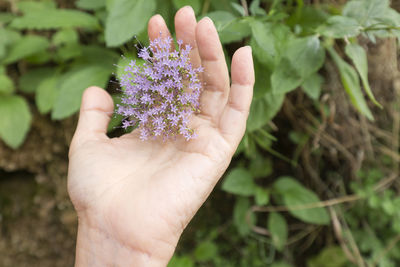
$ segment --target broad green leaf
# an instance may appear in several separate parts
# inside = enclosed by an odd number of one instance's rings
[[[6,56],[7,54],[7,48],[20,39],[21,39],[21,35],[19,32],[5,28],[1,28],[0,26],[0,60]]]
[[[345,49],[346,54],[352,61],[361,78],[363,85],[365,91],[373,103],[377,105],[378,107],[382,108],[382,106],[378,103],[373,94],[368,80],[368,64],[366,51],[359,45],[357,44],[348,44]]]
[[[295,89],[302,84],[303,78],[298,71],[288,59],[283,58],[274,71],[271,77],[272,90],[275,94],[279,94],[281,95],[291,91]]]
[[[257,57],[255,57],[254,60],[255,81],[254,88],[253,97],[256,99],[264,97],[265,94],[269,91],[271,91],[271,75],[272,73],[269,68],[268,68],[264,65],[260,63]]]
[[[221,43],[225,44],[241,40],[251,34],[251,30],[247,20],[241,19],[236,18],[235,16],[228,12],[222,11],[215,11],[207,14],[207,16],[211,18],[216,26],[221,42]]]
[[[58,46],[64,44],[74,44],[79,42],[79,36],[76,30],[69,28],[71,29],[62,29],[56,32],[52,37],[52,43],[53,45]]]
[[[89,46],[81,46],[82,53],[81,57],[78,58],[75,63],[79,65],[101,65],[106,68],[113,69],[114,64],[118,62],[120,55],[113,50],[109,49],[99,46],[91,45],[87,45]]]
[[[60,81],[58,86],[60,87],[58,95],[57,95],[52,113],[52,119],[63,119],[71,115],[79,110],[82,94],[85,89],[91,86],[98,86],[104,88],[106,85],[111,74],[110,70],[108,66],[96,65],[90,65],[86,66],[83,66],[73,70],[66,74]]]
[[[194,252],[194,255],[196,260],[201,262],[203,261],[207,261],[211,260],[216,257],[218,253],[218,249],[217,245],[213,242],[209,241],[204,241],[197,246]]]
[[[274,188],[281,196],[285,205],[287,206],[290,213],[295,217],[303,221],[308,223],[319,224],[328,224],[330,220],[329,215],[325,209],[320,207],[314,208],[302,207],[304,206],[320,202],[319,198],[315,193],[308,189],[304,187],[297,181],[290,177],[280,177],[274,184]]]
[[[0,138],[9,146],[14,149],[18,148],[23,142],[30,127],[31,121],[31,115],[28,104],[25,99],[20,96],[14,95],[0,95]]]
[[[71,43],[59,47],[57,48],[56,53],[54,56],[54,60],[58,62],[64,62],[69,60],[78,58],[78,57],[82,56],[82,47],[80,44],[76,43]]]
[[[6,94],[10,94],[15,90],[13,81],[4,73],[0,73],[0,95]]]
[[[240,198],[236,198],[236,201],[234,207],[233,214],[234,224],[238,232],[241,236],[246,236],[251,232],[251,228],[254,224],[256,219],[254,213],[250,212],[249,213],[250,207],[250,202],[248,198],[244,197],[238,197]]]
[[[167,267],[194,267],[194,262],[191,258],[187,256],[183,256],[179,257],[175,255],[174,255],[168,264]]]
[[[106,43],[108,47],[115,47],[121,45],[131,39],[133,36],[138,34],[145,29],[148,21],[156,7],[156,3],[155,0],[115,0],[112,6],[106,21],[105,37]]]
[[[251,132],[256,130],[262,127],[268,123],[276,114],[280,109],[283,103],[285,95],[283,94],[275,94],[271,92],[267,92],[263,97],[258,99],[254,99],[251,105],[249,117],[247,121],[247,131]]]
[[[337,246],[330,246],[332,247],[327,247],[322,250],[318,255],[312,258],[307,261],[307,267],[318,267],[322,266],[327,267],[342,267],[346,266],[350,262],[349,261],[346,256],[341,247]]]
[[[256,154],[256,156],[250,161],[249,170],[251,174],[254,178],[263,178],[268,176],[273,172],[271,160],[267,157],[264,156],[260,154]]]
[[[191,6],[193,9],[195,13],[195,14],[199,14],[201,10],[202,5],[201,4],[200,0],[172,0],[173,3],[175,8],[178,9],[179,9],[185,6]]]
[[[317,28],[317,32],[325,37],[336,38],[354,37],[360,34],[361,27],[358,21],[354,19],[342,16],[332,16],[327,20],[326,24],[322,25]]]
[[[273,212],[269,214],[268,221],[268,229],[270,233],[272,238],[272,242],[274,246],[278,251],[282,251],[287,241],[288,235],[288,227],[286,221],[284,217],[278,213]]]
[[[46,67],[40,67],[42,68],[37,68],[31,69],[27,72],[20,76],[19,83],[19,90],[26,93],[32,93],[36,91],[38,86],[42,81],[43,80],[54,75],[55,71],[55,69],[54,68]]]
[[[23,16],[15,18],[10,25],[17,29],[27,29],[46,30],[64,28],[75,28],[77,27],[91,30],[100,28],[97,18],[87,13],[80,11],[76,10],[64,9],[45,9],[47,10],[42,10],[28,13]]]
[[[374,120],[373,116],[366,102],[361,89],[358,75],[354,68],[344,61],[331,46],[328,50],[339,70],[343,86],[346,92],[349,96],[351,102],[356,109],[362,114],[366,116],[369,120]]]
[[[251,22],[252,37],[255,41],[258,46],[255,52],[257,52],[257,57],[260,61],[268,66],[274,66],[278,63],[287,43],[287,42],[291,35],[290,29],[283,25],[276,24],[270,23],[264,23],[260,21],[256,20]]]
[[[325,61],[325,50],[321,44],[319,38],[315,36],[309,36],[311,37],[299,38],[293,39],[289,41],[285,55],[286,58],[290,61],[292,66],[296,69],[296,73],[297,73],[304,79],[317,71],[321,68]]]
[[[39,2],[31,1],[19,1],[18,0],[17,5],[18,10],[25,14],[27,13],[31,13],[40,11],[44,11],[50,9],[55,9],[56,7],[56,3],[51,1],[43,1]]]
[[[267,15],[266,11],[262,8],[260,6],[260,0],[256,0],[252,1],[249,7],[249,12],[250,10],[251,15],[255,16],[258,15],[264,16]]]
[[[38,86],[35,96],[35,98],[36,104],[41,114],[43,114],[47,113],[53,108],[54,102],[58,92],[58,85],[57,87],[58,78],[57,76],[53,76],[42,80],[42,81]]]
[[[106,6],[106,0],[79,0],[76,2],[76,6],[79,8],[89,10],[95,10],[103,8],[107,7]]]
[[[120,125],[123,119],[123,116],[115,112],[117,108],[117,104],[121,104],[121,95],[112,95],[113,100],[114,104],[114,112],[113,116],[112,116],[108,126],[107,132],[112,132],[116,127]]]
[[[7,24],[13,20],[15,16],[14,14],[5,12],[0,12],[0,24]]]
[[[231,193],[244,196],[250,196],[254,194],[255,192],[255,188],[256,188],[252,177],[250,173],[245,169],[241,168],[236,168],[229,172],[227,176],[224,180],[222,184],[222,190]]]
[[[321,91],[321,87],[324,81],[324,77],[317,73],[315,73],[311,75],[303,82],[302,87],[303,91],[307,94],[307,96],[314,100],[318,100],[319,96],[320,98]]]
[[[388,9],[390,4],[390,0],[354,0],[347,2],[343,10],[343,15],[349,17],[356,19],[361,25],[367,27],[376,24],[380,18],[384,18]]]
[[[232,2],[231,5],[232,7],[239,15],[244,16],[245,16],[245,11],[242,5],[238,4],[239,3]]]
[[[294,267],[290,264],[282,261],[279,261],[275,262],[271,265],[269,266],[272,267]]]
[[[27,35],[17,41],[9,50],[8,55],[4,58],[3,63],[8,64],[13,63],[17,61],[40,52],[47,50],[49,43],[47,38],[41,36],[31,35]]]
[[[210,5],[213,9],[214,10],[221,10],[231,12],[233,11],[233,8],[231,4],[232,2],[236,2],[236,0],[219,0],[217,1],[210,1]]]
[[[269,203],[269,193],[266,189],[259,187],[257,187],[255,193],[255,200],[256,204],[261,206],[266,205]]]

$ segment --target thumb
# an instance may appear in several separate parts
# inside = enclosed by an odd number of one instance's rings
[[[113,112],[114,106],[113,101],[111,97],[104,89],[97,87],[89,87],[83,93],[80,111],[79,119],[76,131],[73,139],[79,143],[82,143],[82,141],[90,139],[105,138],[107,130],[108,125]]]

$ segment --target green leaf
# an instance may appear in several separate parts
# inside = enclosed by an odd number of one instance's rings
[[[366,116],[369,120],[374,120],[373,116],[366,102],[362,92],[360,86],[359,78],[354,68],[344,61],[336,52],[331,46],[328,50],[339,70],[343,86],[346,92],[349,96],[351,102],[356,109],[362,114]]]
[[[255,193],[255,200],[256,204],[261,206],[266,205],[269,203],[269,193],[266,189],[259,187],[257,187]]]
[[[195,14],[199,14],[201,10],[201,4],[200,0],[172,0],[173,3],[175,8],[178,9],[179,9],[185,6],[191,6],[193,9],[195,13]]]
[[[264,156],[260,154],[257,154],[250,162],[249,170],[252,176],[256,178],[263,178],[268,176],[273,172],[271,160],[267,157]]]
[[[330,218],[327,212],[324,208],[319,207],[315,208],[307,208],[302,206],[313,204],[320,202],[319,198],[315,193],[304,187],[297,181],[290,177],[280,177],[274,184],[274,189],[282,196],[284,204],[288,207],[290,213],[295,217],[303,221],[308,223],[319,224],[329,224]]]
[[[347,2],[343,10],[343,15],[349,17],[356,19],[362,26],[367,27],[376,24],[380,19],[385,17],[390,4],[390,0],[354,0]]]
[[[232,2],[231,4],[232,8],[242,16],[245,16],[245,11],[242,5],[237,4],[239,3]]]
[[[156,3],[155,0],[115,0],[106,21],[105,37],[106,43],[108,47],[116,47],[130,40],[133,36],[138,34],[145,29],[148,21],[156,7]]]
[[[321,87],[324,81],[324,77],[317,73],[315,73],[311,75],[303,82],[302,87],[303,91],[307,94],[307,96],[314,100],[318,100],[319,96],[320,98],[321,91]]]
[[[11,94],[15,90],[13,81],[4,73],[1,73],[0,76],[0,95],[5,94]]]
[[[64,9],[45,9],[47,10],[42,10],[28,13],[24,16],[15,18],[10,25],[17,29],[27,29],[46,30],[64,28],[73,28],[77,27],[91,30],[100,28],[97,18],[87,13],[80,11],[76,10]]]
[[[254,16],[259,15],[263,16],[267,15],[266,11],[262,8],[260,6],[260,0],[255,0],[251,2],[249,9],[250,13]]]
[[[103,8],[107,7],[106,6],[106,0],[79,0],[75,3],[78,8],[89,10],[95,10]]]
[[[47,50],[49,43],[47,38],[41,36],[31,35],[27,35],[17,41],[10,49],[8,53],[7,57],[4,58],[3,63],[6,64],[10,64],[27,57],[43,51]]]
[[[255,192],[255,188],[256,188],[252,177],[250,173],[245,169],[241,168],[236,168],[229,172],[227,176],[224,180],[222,184],[222,190],[231,193],[244,196],[250,196],[254,194]]]
[[[113,100],[114,104],[114,112],[113,116],[112,116],[108,126],[107,132],[112,132],[116,127],[120,125],[124,117],[121,115],[116,113],[117,105],[120,104],[121,104],[121,95],[112,95]]]
[[[194,267],[194,263],[192,259],[191,258],[187,256],[183,256],[179,257],[175,255],[174,255],[168,264],[167,267]]]
[[[19,89],[23,92],[28,93],[32,93],[36,91],[38,86],[42,81],[43,80],[54,75],[56,69],[47,67],[43,67],[41,68],[37,68],[31,69],[27,72],[20,76],[19,83]]]
[[[31,119],[31,115],[28,104],[25,99],[20,96],[12,95],[0,95],[0,138],[9,146],[14,149],[18,148],[23,142],[30,127]]]
[[[292,39],[289,42],[285,56],[291,63],[296,70],[299,75],[304,79],[317,71],[321,68],[325,61],[325,50],[321,44],[319,38],[315,36],[311,36],[309,37]]]
[[[64,119],[79,110],[82,94],[85,89],[91,86],[98,86],[104,88],[106,85],[111,74],[109,67],[100,65],[88,65],[86,66],[82,66],[68,72],[59,82],[59,92],[56,98],[52,114],[52,119]]]
[[[39,2],[31,1],[19,1],[21,2],[17,2],[17,6],[18,10],[25,14],[27,13],[31,13],[40,11],[44,11],[50,9],[55,9],[56,7],[56,3],[51,1],[43,1]]]
[[[21,39],[21,35],[19,32],[12,30],[4,28],[0,28],[0,60],[6,56],[7,55],[6,50],[9,46],[13,44],[20,39]]]
[[[269,122],[276,114],[280,109],[283,103],[285,95],[283,94],[275,94],[271,92],[267,92],[263,97],[258,99],[254,99],[251,105],[249,117],[247,121],[247,131],[251,132],[261,128]]]
[[[274,71],[271,77],[272,90],[275,94],[279,94],[281,95],[291,91],[295,89],[302,84],[303,78],[296,68],[292,64],[287,58],[283,58]]]
[[[361,27],[357,20],[350,18],[342,16],[331,16],[327,21],[325,25],[318,27],[316,31],[320,34],[326,37],[335,38],[355,37],[360,34]]]
[[[272,243],[274,246],[278,251],[282,251],[287,241],[288,235],[288,227],[286,221],[284,217],[278,213],[269,213],[268,222],[268,229],[271,235],[272,239]]]
[[[240,197],[236,199],[236,201],[234,207],[233,215],[234,223],[235,226],[241,236],[246,236],[251,232],[251,228],[254,224],[256,219],[254,213],[250,212],[249,213],[250,207],[250,202],[248,198],[242,197]]]
[[[64,44],[75,44],[79,42],[79,36],[76,30],[72,29],[61,29],[52,36],[52,44],[56,46],[58,46]]]
[[[243,19],[239,19],[235,17],[235,16],[228,12],[222,11],[215,11],[207,14],[207,16],[211,18],[216,26],[221,42],[221,43],[225,44],[241,40],[251,34],[251,30],[247,20]]]
[[[44,114],[48,112],[53,108],[54,102],[58,92],[58,85],[57,87],[58,78],[57,76],[53,76],[45,79],[39,84],[36,92],[35,97],[36,104],[41,114]]]
[[[267,92],[272,90],[271,89],[271,75],[272,73],[269,68],[268,68],[264,65],[260,63],[256,55],[255,54],[254,63],[255,79],[254,90],[253,95],[255,99],[264,97]]]
[[[5,12],[0,12],[0,24],[7,24],[13,20],[15,16],[14,14]]]
[[[209,241],[204,241],[197,246],[194,253],[196,260],[201,262],[203,261],[207,261],[211,260],[216,257],[218,253],[218,249],[217,245],[213,242]]]
[[[327,247],[322,250],[318,255],[307,261],[307,267],[318,267],[322,266],[327,267],[342,267],[346,266],[349,262],[341,247],[337,246],[330,246],[332,247]]]
[[[369,84],[368,77],[368,64],[366,51],[359,45],[357,44],[348,44],[345,49],[346,54],[352,61],[361,78],[361,80],[363,84],[364,89],[371,101],[379,107],[382,108],[382,106],[378,103],[373,94]]]
[[[268,23],[264,23],[260,21],[256,20],[251,23],[252,37],[257,45],[255,49],[255,53],[257,54],[257,58],[264,64],[270,67],[278,64],[280,59],[283,52],[286,48],[286,45],[291,36],[290,30],[287,26],[278,24]]]

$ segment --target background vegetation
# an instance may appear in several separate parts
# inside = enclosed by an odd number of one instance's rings
[[[0,4],[0,137],[0,250],[0,266],[63,266],[72,264],[76,218],[65,191],[67,147],[74,129],[82,92],[88,86],[95,85],[105,88],[118,100],[118,78],[123,67],[132,58],[136,58],[135,43],[147,43],[146,25],[149,18],[156,13],[162,14],[172,30],[174,12],[183,5],[191,5],[199,18],[209,16],[215,23],[225,50],[228,64],[235,49],[246,44],[252,45],[255,62],[256,82],[247,131],[226,175],[184,234],[169,267],[208,266],[297,266],[318,267],[376,266],[387,267],[400,265],[400,185],[399,181],[400,85],[397,44],[400,39],[400,24],[399,3],[386,0],[258,0],[246,1],[224,0],[57,0],[31,1],[3,0]],[[109,126],[109,136],[120,136],[120,117],[115,116]]]

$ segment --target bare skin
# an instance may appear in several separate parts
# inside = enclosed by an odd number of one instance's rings
[[[243,47],[237,50],[233,57],[231,66],[231,83],[221,44],[211,19],[205,18],[197,23],[193,10],[189,7],[184,7],[178,11],[175,17],[175,27],[177,38],[192,45],[191,60],[195,66],[202,65],[205,69],[202,78],[204,89],[201,96],[201,113],[192,119],[191,124],[199,137],[188,142],[182,139],[167,142],[157,141],[139,141],[137,130],[118,138],[107,138],[106,131],[113,109],[112,99],[106,91],[96,87],[88,88],[83,95],[79,122],[70,147],[68,185],[69,194],[78,214],[79,222],[76,261],[76,266],[166,266],[173,254],[178,241],[183,230],[209,195],[228,166],[245,130],[251,100],[254,81],[254,71],[250,47]],[[157,15],[150,19],[148,26],[148,34],[151,39],[158,38],[160,30],[165,37],[169,32],[161,16]]]

